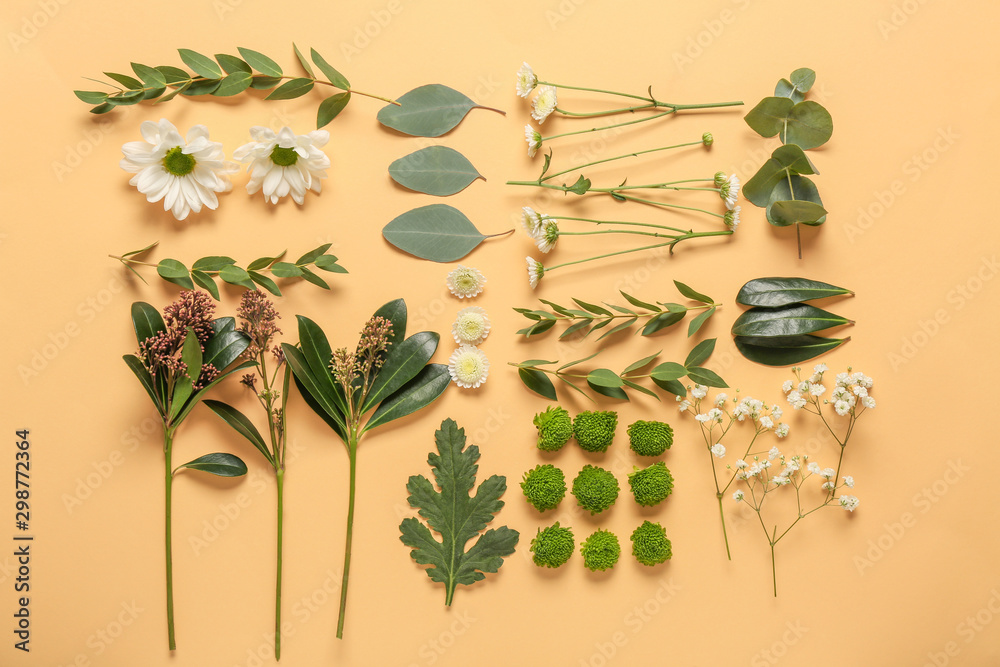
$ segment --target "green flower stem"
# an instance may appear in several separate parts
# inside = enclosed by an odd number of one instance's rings
[[[344,564],[342,578],[341,595],[337,633],[337,638],[342,638],[344,625],[352,545],[352,534],[355,503],[356,481],[356,457],[358,445],[358,436],[355,430],[351,435],[347,444],[350,466],[349,497]]]
[[[692,231],[668,226],[649,223],[645,223],[625,221],[605,221],[592,219],[564,216],[552,217],[557,220],[564,220],[590,222],[598,225],[613,224],[629,226],[635,226],[669,230],[678,232],[683,234]]]
[[[743,102],[739,101],[716,103],[694,104],[689,105],[660,102],[649,96],[643,96],[615,91],[594,88],[573,86],[543,81],[538,81],[536,85],[549,85],[558,88],[588,92],[592,92],[608,94],[617,96],[646,101],[658,107],[669,107],[675,110],[696,109],[711,108],[733,106],[742,106]]]
[[[797,241],[798,255],[798,259],[802,259],[801,235],[800,230],[800,223],[795,223]],[[791,200],[791,201],[795,201],[794,190],[791,179],[791,174],[790,170],[786,169],[786,177],[788,182]]]
[[[283,533],[283,497],[284,469],[279,467],[276,472],[277,488],[277,551],[276,584],[275,623],[275,661],[280,660],[281,644],[281,604],[282,582],[282,555]]]
[[[173,434],[173,429],[164,425],[165,484],[165,540],[167,607],[168,641],[169,651],[174,651],[176,647],[174,621],[172,555],[172,489],[173,471],[171,466]]]
[[[588,167],[617,160],[630,157],[635,157],[644,154],[688,146],[703,144],[702,140],[690,142],[639,151],[599,160],[581,165],[540,178],[539,181],[549,180],[549,179]],[[704,179],[708,181],[714,179]]]
[[[717,492],[717,498],[720,514],[723,535],[726,549],[727,557],[730,561],[732,560],[728,538],[722,500],[723,497],[721,492]]]
[[[536,85],[547,85],[562,89],[601,93],[619,96],[634,99],[642,100],[650,102],[655,102],[648,97],[628,93],[585,87],[573,86],[543,81],[539,80]]]
[[[698,232],[690,232],[680,236],[674,237],[671,241],[625,250],[609,253],[585,259],[568,262],[551,267],[545,267],[545,272],[548,273],[556,269],[577,264],[645,250],[650,250],[666,246],[670,246],[671,252],[676,244],[684,240],[701,237],[727,235],[732,235],[733,230],[720,230],[722,231]]]
[[[604,130],[627,126],[659,118],[671,114],[675,113],[676,109],[669,109],[669,110],[637,119],[610,125],[563,133],[541,138],[542,143],[558,138],[589,133]]]
[[[573,112],[557,107],[553,110],[557,113],[564,116],[578,118],[586,118],[599,117],[637,111],[647,109],[654,109],[659,107],[655,104],[644,104],[628,107],[592,112]]]
[[[669,208],[674,208],[699,212],[723,219],[726,217],[722,214],[703,209],[664,202],[640,198],[625,194],[617,193],[616,189],[607,188],[605,189],[594,188],[589,191],[603,193],[620,197],[630,201],[656,206],[661,206]]]

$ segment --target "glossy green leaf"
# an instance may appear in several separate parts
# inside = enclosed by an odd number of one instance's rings
[[[203,366],[211,365],[221,372],[237,360],[249,345],[249,339],[245,334],[235,331],[226,331],[212,336],[205,345],[205,350],[203,356]]]
[[[768,206],[769,218],[774,226],[788,226],[796,224],[818,225],[820,220],[825,219],[827,211],[820,205],[807,201],[775,201]]]
[[[185,468],[205,472],[222,477],[236,477],[245,475],[248,470],[246,465],[240,458],[228,453],[210,453],[179,466],[179,470]]]
[[[833,123],[831,115],[823,106],[814,101],[807,100],[795,104],[790,111],[784,126],[779,135],[783,143],[797,145],[806,150],[815,148],[824,144],[831,138],[833,131]]]
[[[338,88],[346,91],[350,89],[350,84],[346,78],[338,71],[329,64],[315,49],[311,49],[311,58],[316,65],[333,85]]]
[[[271,271],[274,276],[280,278],[297,278],[302,276],[303,272],[301,268],[292,263],[286,262],[277,262],[271,267]]]
[[[339,416],[335,417],[331,416],[320,404],[299,379],[298,377],[293,375],[294,382],[299,394],[310,409],[324,421],[338,436],[341,440],[346,442],[348,438],[346,427]]]
[[[212,325],[213,333],[216,334],[224,333],[232,331],[236,331],[235,317],[227,316],[218,318],[212,321]]]
[[[265,458],[268,462],[274,465],[275,461],[265,441],[250,419],[237,409],[221,401],[207,399],[202,402],[228,424],[238,433],[244,436]]]
[[[244,287],[251,290],[255,290],[256,288],[248,273],[243,269],[234,265],[226,265],[221,268],[218,275],[221,279],[227,283]]]
[[[714,302],[712,298],[705,295],[676,280],[673,281],[680,294],[690,299],[706,304],[710,304]]]
[[[732,333],[736,335],[757,336],[785,336],[812,333],[834,327],[852,323],[852,321],[811,305],[794,303],[775,308],[767,308],[755,307],[743,313],[733,324]]]
[[[788,175],[803,174],[809,175],[818,173],[801,148],[796,145],[784,145],[777,148],[759,170],[743,187],[743,196],[759,207],[765,207],[769,201],[770,195],[780,180],[787,179]]]
[[[705,310],[690,321],[687,336],[690,337],[697,333],[706,321],[713,315],[716,310],[714,306]]]
[[[413,209],[400,215],[385,226],[382,231],[384,238],[390,243],[401,250],[420,258],[438,262],[452,262],[463,258],[479,245],[487,237],[478,231],[472,222],[456,208],[443,204],[433,204]]]
[[[330,290],[329,285],[321,278],[306,267],[302,266],[300,268],[302,272],[301,276],[304,280],[324,289]]]
[[[180,93],[182,96],[196,96],[212,94],[218,87],[221,81],[218,79],[203,79],[196,80],[187,85]]]
[[[631,364],[622,371],[622,375],[638,370],[652,363],[659,356],[660,352],[650,355]]]
[[[337,263],[337,258],[330,255],[322,255],[316,259],[314,263],[315,267],[325,271],[344,274],[348,273],[347,269]]]
[[[224,256],[207,256],[197,259],[192,266],[193,269],[206,272],[214,272],[219,271],[228,265],[236,265],[236,260],[230,257]]]
[[[314,86],[313,80],[306,78],[296,78],[286,82],[277,88],[264,99],[271,100],[284,100],[298,98],[310,92]]]
[[[281,291],[275,282],[270,278],[256,271],[248,271],[248,274],[252,281],[265,289],[274,296],[281,296]]]
[[[196,383],[201,373],[203,356],[200,342],[192,330],[188,329],[182,346],[181,355],[181,359],[186,366],[186,373],[193,383]]]
[[[622,387],[607,386],[599,384],[596,384],[588,380],[587,383],[590,388],[597,393],[612,398],[620,400],[630,400],[627,393]]]
[[[197,74],[208,79],[216,79],[223,76],[223,71],[219,65],[211,58],[189,49],[178,49],[182,61]]]
[[[688,368],[688,376],[693,382],[710,387],[721,388],[727,388],[729,385],[716,373],[706,368],[696,366]]]
[[[557,400],[557,396],[555,388],[551,380],[546,373],[530,368],[518,368],[518,374],[523,384],[532,391],[550,400]]]
[[[365,425],[364,432],[406,416],[425,407],[434,401],[443,393],[450,383],[451,379],[448,367],[442,364],[427,364],[418,375],[382,402]]]
[[[645,325],[642,330],[641,335],[648,336],[653,334],[667,327],[674,325],[683,319],[685,313],[680,313],[666,312],[652,317]]]
[[[146,87],[153,88],[165,88],[167,84],[166,79],[162,72],[155,68],[138,63],[131,63],[132,68],[142,81]]]
[[[771,208],[776,202],[794,200],[812,202],[822,207],[822,202],[817,188],[811,180],[804,176],[793,175],[788,178],[783,178],[776,184],[769,197],[766,212],[766,216],[770,224],[776,225],[771,216]],[[826,216],[824,215],[818,218],[817,223],[825,222]]]
[[[681,364],[674,362],[665,362],[656,366],[650,373],[650,377],[654,380],[665,381],[676,380],[683,377],[687,374],[687,369]]]
[[[319,106],[317,113],[317,129],[324,127],[337,117],[349,103],[351,98],[351,92],[344,92],[335,94],[324,99]]]
[[[795,336],[753,337],[736,336],[734,340],[737,348],[744,357],[751,361],[769,366],[788,366],[809,360],[827,352],[850,340],[850,338],[841,339],[827,338],[807,334]]]
[[[393,180],[410,190],[436,196],[450,196],[463,190],[477,179],[483,178],[470,161],[457,151],[449,147],[437,145],[424,148],[396,160],[390,164],[388,171]]]
[[[315,322],[303,316],[297,316],[299,339],[302,356],[306,363],[317,389],[321,391],[327,403],[333,406],[338,410],[340,415],[346,415],[348,411],[346,400],[343,391],[335,382],[329,368],[329,364],[332,357],[332,350],[325,333]]]
[[[292,370],[301,395],[305,398],[310,408],[319,415],[336,431],[343,436],[346,432],[344,412],[336,406],[332,395],[324,390],[320,385],[321,378],[310,370],[301,350],[284,342],[282,348],[287,362]]]
[[[253,261],[247,266],[247,270],[260,270],[266,268],[283,257],[287,251],[284,251],[276,256],[259,258]]]
[[[256,51],[248,49],[242,47],[238,47],[239,53],[253,69],[268,77],[280,77],[284,74],[277,63],[268,57]]]
[[[107,93],[95,91],[85,91],[75,90],[74,93],[80,100],[88,104],[101,104],[105,102],[108,96]]]
[[[702,365],[711,355],[714,351],[717,339],[711,338],[700,342],[690,351],[684,363],[685,367],[689,368]]]
[[[250,361],[245,361],[221,373],[218,377],[203,388],[194,393],[190,400],[186,401],[185,405],[178,415],[171,419],[171,423],[175,426],[181,423],[201,400],[204,395],[211,390],[214,386],[223,381],[231,375],[247,368],[254,367],[254,362]]]
[[[736,298],[738,304],[753,306],[775,307],[793,303],[797,303],[834,296],[849,294],[854,295],[853,291],[827,283],[804,278],[792,277],[766,277],[752,280],[743,285]]]
[[[131,318],[137,342],[141,344],[146,339],[166,330],[165,324],[159,311],[149,304],[144,302],[134,302],[131,307]]]
[[[187,289],[193,289],[194,287],[188,270],[184,264],[176,260],[167,258],[160,261],[157,266],[157,273],[164,279]]]
[[[411,136],[434,137],[440,136],[451,130],[461,122],[471,109],[479,107],[475,102],[462,93],[441,84],[428,84],[409,91],[397,99],[399,106],[390,104],[382,108],[377,115],[378,121],[385,126]]]
[[[252,81],[252,75],[245,72],[235,72],[224,77],[220,82],[218,87],[214,90],[212,94],[219,97],[224,97],[236,95],[246,90],[250,85]]]
[[[127,89],[134,90],[143,88],[141,81],[128,75],[111,72],[104,72],[105,75],[123,86]]]
[[[219,301],[221,298],[218,287],[212,277],[208,274],[196,269],[192,269],[191,273],[191,277],[196,284],[210,293],[215,300]]]
[[[527,337],[543,333],[551,329],[555,324],[555,320],[548,319],[540,321],[533,325],[517,332],[519,334],[523,334]]]
[[[308,76],[315,79],[316,78],[313,70],[309,62],[300,51],[297,46],[297,45],[293,43],[293,50],[295,54],[297,59],[304,70]]]
[[[388,340],[390,344],[390,348],[400,343],[404,340],[408,317],[406,304],[403,298],[399,298],[382,305],[372,316],[385,318],[391,323],[392,327]]]
[[[440,336],[436,332],[424,331],[414,334],[397,345],[390,346],[384,362],[371,385],[368,396],[362,407],[363,414],[395,392],[416,376],[433,356],[438,346]]]
[[[745,122],[756,132],[762,136],[768,138],[777,135],[785,126],[786,120],[795,103],[792,99],[782,96],[775,96],[762,99],[744,118]]]
[[[162,403],[155,384],[149,372],[138,358],[134,355],[124,355],[123,360],[140,382],[153,402],[157,410],[162,416],[163,412]]]
[[[624,384],[620,376],[609,369],[603,368],[599,368],[589,372],[587,376],[587,380],[589,384],[605,387],[620,387]]]
[[[215,54],[215,59],[227,74],[233,74],[239,72],[251,74],[253,70],[248,63],[235,56],[227,54]]]
[[[664,380],[653,378],[653,382],[659,387],[672,394],[682,397],[686,396],[686,389],[683,383],[676,379],[668,380]]]

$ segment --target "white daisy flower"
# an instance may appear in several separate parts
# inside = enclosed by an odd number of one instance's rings
[[[555,246],[559,236],[559,231],[557,222],[553,218],[543,217],[541,230],[535,239],[535,243],[541,252],[546,253],[550,252]]]
[[[491,328],[491,324],[486,312],[483,308],[475,306],[462,309],[458,312],[452,327],[452,334],[457,344],[476,346],[482,343],[487,337]]]
[[[119,162],[122,169],[135,175],[128,182],[145,195],[150,203],[164,200],[164,211],[170,211],[177,220],[184,220],[190,212],[199,213],[203,206],[213,210],[219,205],[216,193],[231,191],[232,185],[227,175],[240,171],[237,164],[225,160],[221,142],[210,142],[208,129],[203,125],[194,125],[183,139],[175,126],[165,118],[157,122],[145,121],[139,126],[144,141],[128,142],[122,146],[123,159]]]
[[[489,368],[489,361],[485,354],[475,346],[463,345],[451,355],[449,362],[449,372],[453,381],[459,386],[465,388],[477,388],[487,380]]]
[[[535,157],[539,148],[541,147],[543,140],[541,134],[529,125],[525,125],[524,130],[526,140],[528,144],[528,154],[530,158]]]
[[[527,235],[533,239],[537,239],[540,233],[542,227],[543,215],[537,212],[530,206],[522,207],[521,220],[521,225]]]
[[[530,288],[535,289],[542,278],[544,274],[544,266],[536,260],[530,257],[526,257],[527,266]]]
[[[727,176],[724,182],[719,186],[720,190],[720,195],[725,202],[727,207],[730,211],[734,210],[739,195],[740,183],[738,176],[732,174]]]
[[[328,156],[319,149],[329,141],[329,133],[325,130],[315,130],[303,135],[296,135],[289,127],[283,127],[277,134],[268,128],[254,125],[250,130],[252,141],[238,148],[234,153],[234,158],[244,163],[250,163],[250,180],[247,185],[247,192],[251,195],[262,189],[265,199],[275,205],[283,197],[290,194],[297,204],[303,204],[306,191],[311,190],[317,193],[321,192],[321,179],[328,177],[324,170],[331,165]]]
[[[517,95],[523,98],[527,98],[530,93],[538,83],[538,79],[530,66],[527,62],[523,62],[516,76],[516,91]]]
[[[711,452],[715,457],[720,458],[724,457],[726,452],[725,446],[720,443],[717,443],[711,447]]]
[[[839,498],[839,502],[842,507],[848,511],[853,512],[858,506],[860,501],[857,497],[850,495],[844,495]]]
[[[448,273],[446,283],[451,294],[459,298],[472,298],[482,293],[486,279],[482,273],[477,269],[459,264],[455,269]]]
[[[556,87],[546,85],[539,87],[537,94],[532,102],[532,117],[541,124],[556,109],[558,101]]]
[[[733,230],[737,228],[740,222],[740,216],[741,206],[736,206],[724,214],[724,223]]]

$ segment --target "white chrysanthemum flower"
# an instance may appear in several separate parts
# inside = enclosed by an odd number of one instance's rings
[[[557,108],[558,98],[556,87],[545,85],[538,88],[538,92],[532,103],[532,117],[541,124]]]
[[[449,372],[453,381],[459,386],[465,388],[477,388],[487,380],[490,363],[485,354],[475,346],[463,345],[451,355],[449,362]]]
[[[695,385],[691,391],[692,396],[697,399],[702,399],[707,396],[708,388],[707,386],[698,384],[699,385]]]
[[[849,512],[853,512],[858,506],[860,501],[857,497],[849,495],[844,495],[839,498],[839,502],[841,506]]]
[[[451,294],[459,298],[472,298],[482,293],[486,279],[482,273],[477,269],[459,264],[455,269],[448,273],[446,283]]]
[[[538,79],[530,66],[527,62],[523,62],[516,76],[516,89],[517,95],[523,98],[527,98],[530,93],[538,83]]]
[[[783,438],[787,436],[789,432],[789,428],[788,424],[782,423],[775,428],[774,434],[779,438]]]
[[[238,148],[234,153],[234,158],[244,163],[249,163],[250,180],[247,184],[247,192],[251,195],[262,189],[265,199],[275,205],[283,197],[290,194],[293,200],[300,205],[304,203],[305,193],[309,190],[321,193],[321,180],[328,176],[324,170],[330,166],[329,157],[319,149],[329,141],[329,132],[325,130],[315,130],[303,135],[297,135],[288,127],[284,127],[277,133],[263,126],[255,126],[250,129],[252,141]]]
[[[488,337],[491,327],[491,323],[484,308],[473,306],[462,309],[458,312],[452,327],[452,332],[455,342],[462,345],[478,346]]]
[[[740,218],[741,206],[736,206],[724,214],[724,223],[734,231],[738,226],[740,222]]]
[[[526,257],[527,266],[530,288],[535,289],[542,278],[544,274],[544,266],[536,260],[530,257]]]
[[[521,220],[521,225],[524,230],[533,240],[538,238],[541,231],[543,218],[542,214],[539,213],[529,206],[522,207]]]
[[[529,125],[525,125],[524,131],[526,140],[528,145],[528,154],[530,158],[535,157],[539,148],[541,147],[543,139],[540,133]]]
[[[793,384],[792,380],[786,380],[782,385],[781,389],[784,393],[788,394],[793,388]]]
[[[774,460],[780,456],[780,452],[776,446],[770,449],[768,453],[769,460]]]
[[[559,231],[557,222],[553,219],[548,217],[543,217],[541,230],[535,239],[536,245],[542,253],[549,253],[555,246],[559,236]]]
[[[738,176],[731,173],[719,187],[720,191],[720,195],[725,202],[727,207],[730,211],[734,210],[739,195],[740,183]]]
[[[711,452],[715,457],[720,458],[724,457],[726,452],[725,446],[720,443],[717,443],[711,447]]]
[[[222,143],[209,141],[209,130],[203,125],[194,125],[183,139],[175,126],[164,118],[157,122],[145,121],[139,126],[144,141],[128,142],[122,146],[123,159],[119,162],[122,169],[135,175],[128,181],[152,203],[163,200],[165,211],[170,211],[177,220],[184,220],[190,212],[199,213],[203,207],[214,210],[218,205],[217,193],[232,190],[228,175],[239,171],[239,165],[225,160]]]
[[[866,396],[861,399],[862,405],[866,408],[873,409],[876,405],[875,399],[870,396]]]
[[[822,471],[818,463],[814,462],[809,462],[807,465],[807,469],[810,473],[814,474],[818,474]]]
[[[844,480],[844,485],[848,487],[849,488],[853,488],[855,484],[854,478],[851,476],[846,476],[842,479]]]
[[[738,490],[733,493],[733,500],[738,502],[743,500],[745,495],[743,491],[742,490]]]

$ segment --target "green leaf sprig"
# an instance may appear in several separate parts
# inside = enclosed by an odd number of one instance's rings
[[[310,92],[317,85],[327,86],[343,91],[322,99],[317,114],[317,129],[326,126],[345,108],[353,95],[360,95],[399,105],[395,100],[353,89],[345,76],[335,69],[314,49],[310,49],[312,65],[293,43],[294,54],[306,75],[287,76],[275,61],[262,53],[242,47],[237,48],[241,57],[219,53],[213,58],[189,49],[178,49],[180,58],[190,71],[173,66],[152,67],[138,63],[130,63],[135,76],[111,72],[104,73],[114,84],[91,79],[114,90],[110,92],[75,90],[75,95],[83,102],[94,105],[90,111],[95,114],[107,113],[119,106],[133,105],[146,100],[154,100],[154,104],[162,103],[181,95],[189,97],[207,95],[218,97],[230,97],[249,90],[271,90],[266,100],[285,100],[300,97]],[[325,80],[316,77],[313,65],[325,76]]]
[[[815,82],[816,74],[812,69],[802,68],[794,71],[788,79],[781,79],[776,86],[774,96],[765,98],[745,116],[746,123],[756,132],[767,139],[777,135],[783,143],[744,186],[744,196],[755,205],[766,209],[766,217],[771,225],[782,227],[795,225],[799,259],[802,259],[800,225],[818,226],[825,222],[827,213],[816,187],[807,176],[819,173],[803,151],[824,145],[833,134],[832,116],[821,104],[804,98]]]
[[[729,386],[719,375],[703,366],[714,350],[716,339],[705,339],[693,348],[683,363],[669,362],[660,363],[647,373],[638,372],[654,363],[660,352],[634,362],[618,373],[606,368],[600,368],[585,372],[566,372],[571,368],[596,357],[599,353],[564,364],[555,369],[543,367],[559,364],[559,361],[529,360],[518,363],[507,362],[517,368],[520,379],[527,388],[550,400],[558,400],[555,386],[549,376],[553,376],[593,401],[591,396],[573,380],[585,380],[590,389],[597,394],[621,400],[630,400],[626,388],[660,399],[658,395],[650,389],[638,384],[637,380],[648,378],[657,386],[672,394],[683,397],[687,392],[680,379],[686,376],[698,384],[713,387],[724,388]]]
[[[839,295],[854,295],[852,291],[831,284],[804,278],[769,277],[751,280],[742,287],[737,296],[737,303],[753,306],[737,318],[732,327],[737,348],[746,359],[769,366],[790,366],[813,358],[838,347],[851,339],[827,338],[813,334],[827,329],[854,323],[854,321],[805,303],[812,300]]]
[[[347,273],[346,269],[337,263],[337,257],[326,253],[333,244],[324,244],[304,254],[293,262],[281,261],[287,251],[282,251],[279,255],[257,258],[244,268],[237,266],[235,259],[225,256],[206,256],[195,261],[190,268],[178,260],[167,258],[153,264],[135,259],[156,246],[157,241],[141,249],[127,252],[120,256],[108,255],[123,264],[145,283],[145,279],[136,271],[135,266],[155,267],[160,277],[185,289],[194,289],[195,285],[208,291],[216,300],[220,300],[220,292],[214,279],[219,278],[227,283],[243,287],[249,290],[256,290],[259,285],[275,296],[281,296],[281,292],[273,278],[263,274],[268,273],[275,278],[299,278],[327,290],[330,286],[309,267],[313,267],[332,273]]]
[[[580,332],[582,338],[619,320],[617,324],[600,336],[599,340],[618,332],[628,329],[641,320],[645,321],[640,332],[642,336],[648,336],[680,322],[690,310],[703,310],[689,322],[688,336],[693,336],[721,305],[712,299],[675,280],[674,284],[682,295],[701,304],[697,306],[687,306],[675,303],[651,303],[640,300],[624,291],[619,291],[630,305],[640,310],[604,302],[606,307],[573,298],[578,308],[569,308],[544,299],[538,299],[552,311],[515,308],[513,309],[536,323],[516,332],[529,337],[551,330],[557,323],[565,322],[571,324],[559,337],[564,338]]]
[[[451,606],[457,585],[471,585],[485,578],[485,573],[496,573],[503,564],[503,558],[514,553],[520,533],[505,526],[484,530],[505,504],[500,498],[506,490],[506,477],[493,474],[475,489],[480,453],[476,445],[466,446],[465,432],[454,420],[445,419],[435,434],[437,453],[429,453],[428,463],[433,469],[438,489],[423,475],[410,476],[406,487],[409,493],[408,502],[427,523],[412,517],[404,518],[399,527],[403,544],[411,548],[410,556],[418,563],[432,566],[425,571],[433,581],[445,584],[445,605]],[[465,546],[472,538],[478,538],[467,551]],[[441,542],[432,535],[431,529],[441,535]]]

